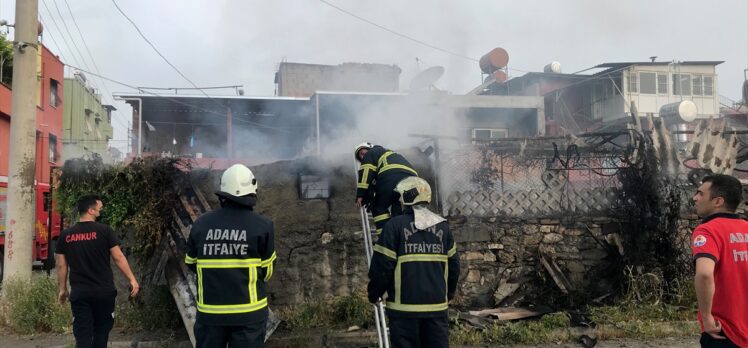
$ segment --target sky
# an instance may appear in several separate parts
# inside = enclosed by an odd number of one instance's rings
[[[340,0],[116,0],[118,4],[162,54],[190,80],[199,86],[244,85],[245,95],[273,96],[275,88],[273,75],[281,61],[335,65],[346,62],[396,64],[402,69],[400,85],[404,91],[414,75],[430,66],[443,66],[446,72],[435,86],[455,94],[464,94],[480,84],[481,76],[476,60],[496,46],[508,50],[510,77],[517,77],[528,71],[542,71],[543,65],[559,60],[565,73],[572,73],[606,62],[647,61],[652,55],[659,61],[717,60],[726,62],[717,67],[719,94],[738,101],[748,62],[748,0],[697,1],[693,0],[639,0],[617,1],[586,0],[542,1],[458,0],[390,0],[368,1]],[[39,0],[39,11],[45,27],[43,42],[65,62],[132,86],[191,87],[190,83],[166,63],[144,40],[110,0]],[[125,150],[131,110],[128,105],[112,99],[108,93],[133,92],[131,88],[89,77],[104,95],[104,101],[116,105],[113,146]],[[0,0],[0,18],[14,23],[15,0]],[[331,6],[325,2],[398,33],[443,50],[418,43],[377,27]],[[209,91],[213,94],[234,94],[233,90]],[[71,76],[74,70],[69,67],[65,76]]]

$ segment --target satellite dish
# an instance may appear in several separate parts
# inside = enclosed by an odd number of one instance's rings
[[[445,70],[442,66],[433,66],[423,71],[418,74],[411,80],[410,87],[411,91],[421,90],[425,90],[431,88],[436,81],[444,74]]]

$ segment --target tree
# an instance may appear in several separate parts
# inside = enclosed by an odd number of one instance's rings
[[[0,34],[0,82],[1,82],[10,86],[12,83],[13,61],[13,48],[12,43],[7,40],[4,34]]]

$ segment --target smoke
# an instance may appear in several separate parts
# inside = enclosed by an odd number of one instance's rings
[[[468,128],[466,120],[465,110],[437,105],[431,102],[432,98],[439,98],[438,94],[425,93],[408,95],[400,94],[383,95],[323,94],[319,95],[320,153],[324,159],[337,158],[341,153],[352,157],[354,148],[357,144],[366,141],[392,149],[402,149],[417,146],[423,146],[431,142],[421,137],[414,137],[415,134],[455,137],[464,137]],[[455,144],[454,140],[445,142]]]
[[[102,159],[103,163],[108,164],[113,164],[114,160],[108,150],[104,149],[103,151],[97,152],[93,152],[84,148],[87,143],[85,141],[74,143],[63,143],[62,154],[61,152],[62,157],[61,164],[68,160],[75,159],[85,159],[89,160],[98,157]]]

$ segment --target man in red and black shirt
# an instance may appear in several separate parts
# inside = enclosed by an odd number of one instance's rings
[[[703,222],[693,232],[691,242],[696,271],[695,278],[695,288],[698,301],[699,313],[698,317],[702,327],[702,335],[700,341],[702,347],[748,347],[748,222],[740,218],[735,212],[742,199],[742,186],[736,178],[726,175],[711,175],[704,178],[701,185],[693,198],[699,217],[703,218]]]
[[[80,219],[78,223],[61,233],[55,249],[59,292],[58,297],[61,304],[69,298],[74,319],[73,330],[77,348],[103,348],[107,346],[108,336],[113,324],[116,292],[110,262],[112,258],[121,272],[128,278],[131,290],[130,296],[134,297],[139,292],[139,285],[129,266],[128,262],[120,248],[120,241],[110,227],[96,221],[103,207],[102,199],[94,195],[88,195],[80,198],[77,203]],[[68,278],[68,270],[71,290],[69,294],[67,287]]]

